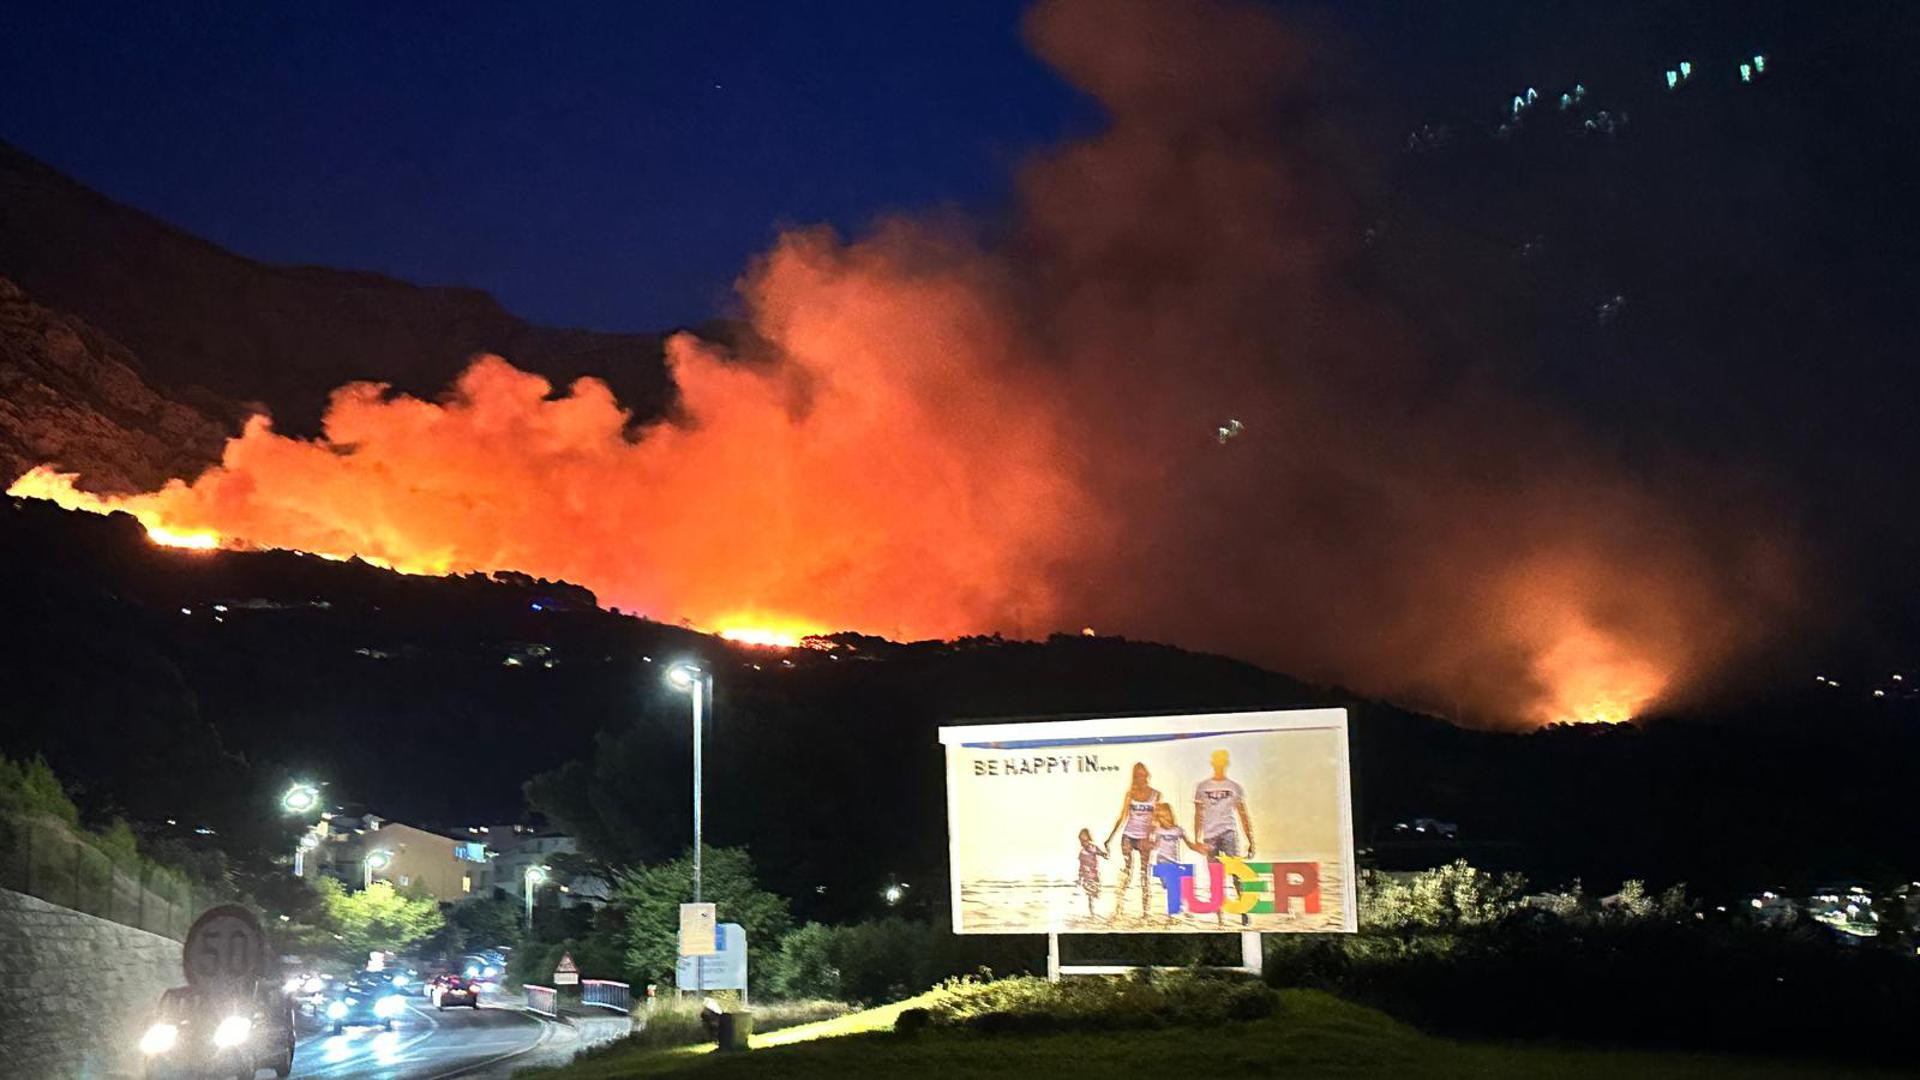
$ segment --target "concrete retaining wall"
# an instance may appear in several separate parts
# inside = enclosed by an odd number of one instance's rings
[[[0,1076],[94,1079],[132,1074],[138,1065],[137,1041],[163,989],[182,983],[180,942],[66,908],[13,891],[0,889]]]

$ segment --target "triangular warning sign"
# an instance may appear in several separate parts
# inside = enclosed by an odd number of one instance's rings
[[[556,968],[556,973],[577,973],[578,969],[570,953],[564,953]]]

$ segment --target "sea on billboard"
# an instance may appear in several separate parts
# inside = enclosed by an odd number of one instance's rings
[[[953,923],[955,933],[1354,932],[1356,916],[1347,719],[1341,708],[955,726],[939,730],[946,757]]]

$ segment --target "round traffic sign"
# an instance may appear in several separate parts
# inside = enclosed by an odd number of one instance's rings
[[[187,936],[183,952],[183,970],[188,983],[197,989],[226,988],[265,976],[268,956],[266,938],[260,923],[253,913],[243,906],[228,904],[209,909],[196,920]]]

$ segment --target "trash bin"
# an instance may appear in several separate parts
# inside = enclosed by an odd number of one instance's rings
[[[753,1026],[752,1012],[741,1010],[724,1012],[718,1017],[717,1032],[717,1048],[722,1051],[748,1049]]]

